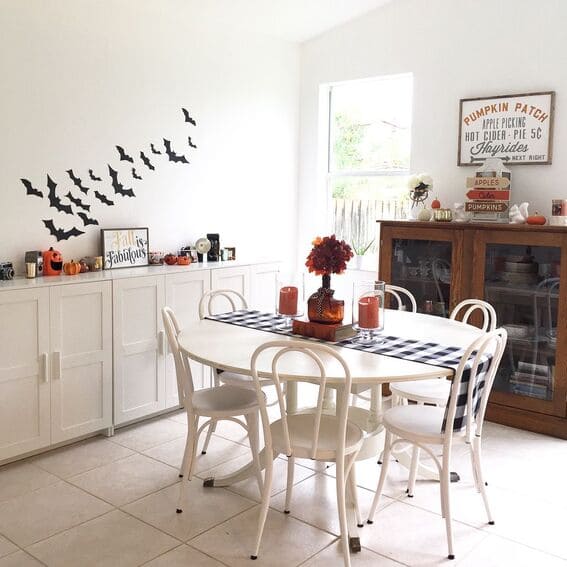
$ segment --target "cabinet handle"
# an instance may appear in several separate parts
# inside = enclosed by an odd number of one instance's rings
[[[159,354],[163,356],[164,355],[166,354],[165,332],[165,331],[162,330],[158,332],[158,342]]]
[[[61,379],[62,371],[61,351],[55,351],[53,354],[53,379]]]
[[[41,374],[43,382],[48,383],[49,381],[48,357],[48,353],[42,353],[41,356]]]

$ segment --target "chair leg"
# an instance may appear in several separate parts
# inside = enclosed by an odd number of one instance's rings
[[[475,471],[475,475],[478,480],[478,489],[482,496],[489,523],[490,525],[494,525],[493,517],[490,508],[482,469],[481,454],[481,437],[475,437],[472,445],[471,446],[471,453],[473,461],[473,466]]]
[[[201,454],[206,454],[210,440],[212,435],[216,429],[217,424],[217,420],[215,419],[216,420],[212,420],[207,432],[206,438],[202,448]]]
[[[408,490],[407,488],[408,497],[413,498],[417,473],[420,457],[420,448],[414,445],[412,452],[411,464],[409,477],[408,484]]]
[[[383,488],[388,470],[391,452],[392,434],[387,430],[385,437],[385,441],[383,455],[383,460],[380,477],[372,504],[369,513],[367,521],[368,524],[372,524],[373,520]]]
[[[248,435],[254,464],[256,468],[256,474],[260,495],[262,495],[263,488],[262,471],[259,456],[259,436],[258,413],[244,415],[248,430]]]
[[[363,523],[358,500],[358,494],[356,480],[356,473],[355,471],[356,463],[353,463],[350,470],[349,477],[349,488],[351,497],[354,507],[356,516],[357,526],[359,528],[363,527]]]
[[[448,559],[454,559],[455,557],[454,553],[452,527],[450,504],[450,459],[448,454],[444,451],[440,483],[443,514],[445,519],[448,548]]]
[[[272,459],[267,456],[262,496],[262,501],[260,505],[260,512],[258,522],[258,528],[254,552],[250,557],[253,560],[257,559],[259,553],[259,549],[267,515],[269,506],[273,476],[273,460],[277,455],[272,455]]]
[[[290,512],[291,499],[292,495],[294,479],[295,462],[295,458],[292,454],[292,456],[288,456],[287,475],[287,479],[286,494],[284,512],[285,514],[289,514]]]
[[[341,467],[337,462],[336,479],[337,501],[340,529],[340,535],[341,539],[344,563],[345,567],[350,567],[350,553],[347,518],[346,511],[346,497],[345,493],[346,485],[344,461]]]
[[[183,460],[182,479],[180,482],[180,487],[178,503],[176,512],[180,514],[183,510],[183,505],[185,498],[186,484],[192,479],[192,471],[195,459],[195,455],[197,444],[198,416],[190,415],[188,413],[188,432]]]

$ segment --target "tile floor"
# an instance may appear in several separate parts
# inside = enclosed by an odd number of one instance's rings
[[[51,566],[55,567],[126,566],[170,567],[271,566],[342,566],[335,507],[334,468],[303,462],[297,466],[291,515],[283,515],[286,462],[277,460],[272,502],[258,562],[248,560],[256,528],[258,491],[254,481],[245,481],[226,489],[203,489],[201,479],[237,468],[249,458],[244,436],[236,424],[227,423],[219,426],[207,455],[199,457],[196,479],[190,484],[186,513],[175,514],[179,467],[184,442],[185,414],[177,413],[117,431],[113,438],[98,437],[0,468],[0,567]],[[488,423],[484,446],[485,467],[496,524],[487,526],[480,497],[473,489],[468,457],[457,453],[453,466],[463,478],[452,486],[456,561],[447,561],[444,525],[439,512],[438,486],[435,482],[419,481],[414,499],[405,496],[405,470],[395,463],[375,523],[360,530],[362,552],[352,556],[353,566],[454,565],[461,567],[567,566],[567,442]],[[369,508],[379,469],[374,460],[358,464],[357,473],[363,515]]]

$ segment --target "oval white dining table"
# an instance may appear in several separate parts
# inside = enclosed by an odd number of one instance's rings
[[[257,347],[269,341],[278,340],[308,340],[297,337],[206,319],[185,326],[178,338],[180,348],[190,359],[212,367],[247,375],[251,375],[250,360]],[[352,377],[353,386],[370,386],[399,381],[452,376],[452,370],[445,368],[339,346],[327,343],[339,351],[349,366]],[[475,327],[460,322],[429,315],[386,309],[384,334],[464,348],[480,335],[481,331]],[[296,381],[309,380],[309,375],[318,376],[318,368],[306,357],[292,353],[280,362],[281,377],[287,380],[288,411],[293,411],[297,406]],[[368,411],[362,410],[364,417],[360,418],[360,408],[349,408],[349,419],[353,419],[368,432],[367,439],[361,453],[363,458],[378,455],[381,427],[379,421],[368,427]],[[250,464],[229,475],[207,479],[203,483],[209,487],[226,486],[245,479],[254,474],[254,467]],[[326,366],[328,383],[340,388],[342,381],[342,370],[330,358]],[[260,376],[268,378],[271,374],[271,358],[267,352],[266,357],[258,359],[257,366]],[[349,521],[349,538],[351,551],[360,551],[360,541],[356,534],[356,523]],[[409,456],[405,464],[409,467]],[[366,427],[360,422],[367,421]],[[261,459],[265,458],[262,452]]]

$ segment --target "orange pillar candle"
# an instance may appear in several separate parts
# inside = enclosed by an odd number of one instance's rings
[[[294,315],[297,313],[298,303],[298,288],[294,286],[284,286],[280,289],[279,300],[279,313],[283,315]]]
[[[379,327],[379,298],[375,296],[366,296],[360,298],[358,302],[359,318],[358,324],[360,328],[371,329],[375,329]]]

